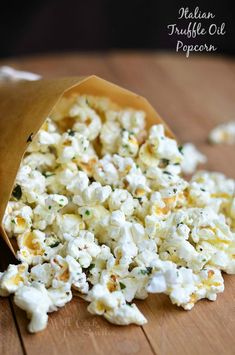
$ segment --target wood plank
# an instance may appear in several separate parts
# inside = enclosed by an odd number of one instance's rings
[[[44,354],[48,354],[55,355],[59,353],[64,354],[73,354],[77,353],[89,355],[97,354],[101,355],[114,354],[144,354],[148,355],[153,354],[152,350],[141,327],[135,326],[124,327],[112,325],[102,318],[89,314],[86,309],[87,303],[79,298],[75,297],[72,301],[63,308],[57,312],[50,314],[48,327],[45,331],[32,335],[28,333],[26,329],[28,321],[25,316],[25,313],[16,307],[14,309],[21,333],[27,354],[39,355]]]
[[[24,354],[23,350],[17,330],[15,324],[13,316],[10,305],[9,299],[7,298],[0,298],[0,354],[15,355],[17,355]]]
[[[10,298],[4,298],[0,297],[0,354],[15,355],[19,355],[24,354],[24,350],[21,343],[21,339],[18,333],[13,313],[11,307]],[[7,265],[9,260],[13,260],[12,256],[9,252],[4,242],[0,239],[0,247],[1,253],[0,268],[2,272]]]
[[[185,311],[172,305],[166,295],[150,295],[146,301],[141,303],[139,307],[147,316],[148,322],[144,327],[145,332],[156,353],[164,355],[193,355],[204,354],[208,355],[221,354],[231,355],[234,354],[234,333],[235,329],[234,306],[235,297],[234,294],[234,277],[225,275],[225,292],[218,296],[217,301],[213,302],[205,300],[199,301],[191,311]]]
[[[234,159],[234,147],[224,146],[210,147],[206,141],[209,131],[215,124],[235,118],[235,102],[234,98],[235,86],[235,62],[228,59],[201,56],[188,59],[177,55],[129,53],[125,54],[115,53],[104,55],[76,55],[72,54],[67,56],[21,59],[12,63],[19,68],[38,72],[48,77],[60,75],[87,75],[93,73],[124,86],[148,98],[173,129],[181,141],[193,141],[209,158],[207,169],[221,171],[235,178],[235,169],[231,163]],[[86,304],[81,300],[75,299],[64,308],[50,316],[48,329],[42,333],[35,335],[28,334],[26,330],[27,321],[24,312],[14,307],[14,309],[27,353],[73,353],[77,351],[88,354],[106,354],[110,351],[115,354],[132,352],[137,354],[154,352],[161,355],[186,354],[233,354],[233,335],[235,331],[235,319],[233,315],[234,289],[234,276],[225,276],[225,292],[219,296],[217,302],[200,301],[191,312],[186,312],[172,305],[167,297],[163,295],[151,295],[147,300],[137,303],[150,322],[142,328],[132,326],[124,328],[110,325],[103,319],[91,316],[86,310]],[[145,335],[149,338],[147,343]]]

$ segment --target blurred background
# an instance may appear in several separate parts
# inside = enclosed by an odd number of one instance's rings
[[[211,11],[217,17],[213,20],[197,20],[207,24],[214,22],[219,23],[226,22],[226,34],[222,36],[208,36],[187,39],[185,36],[181,38],[183,42],[193,44],[209,43],[218,47],[217,53],[235,55],[235,13],[233,8],[234,0],[226,0],[220,1],[212,0],[196,1],[122,0],[117,1],[107,0],[37,0],[11,1],[1,1],[0,10],[0,31],[1,35],[0,58],[30,54],[75,51],[98,51],[118,49],[170,50],[175,52],[176,37],[168,35],[167,24],[177,23],[180,27],[188,23],[183,20],[177,20],[179,8],[186,5],[192,10],[198,5],[201,11]]]

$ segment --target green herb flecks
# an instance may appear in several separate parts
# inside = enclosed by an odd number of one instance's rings
[[[139,272],[143,275],[150,275],[152,271],[152,267],[146,267],[146,269],[139,270],[141,271]]]
[[[180,225],[183,225],[183,222],[181,222],[176,225],[177,229]]]
[[[12,193],[13,197],[14,197],[18,200],[20,200],[22,196],[22,190],[20,185],[16,185],[15,188],[14,188]]]
[[[171,160],[163,158],[162,160],[161,158],[160,165],[162,168],[163,168],[169,165],[170,161]]]
[[[92,262],[88,268],[87,268],[89,271],[93,269],[95,266],[94,262],[93,264]]]
[[[183,146],[181,145],[177,147],[179,148],[178,149],[181,154],[183,154]]]
[[[126,287],[126,285],[124,283],[120,282],[119,283],[121,289],[125,289]]]
[[[75,135],[75,131],[74,131],[70,129],[66,132],[68,132],[68,135],[73,136]]]
[[[55,175],[55,173],[47,172],[43,172],[42,175],[46,178],[48,178]]]
[[[163,173],[167,175],[172,176],[172,174],[171,173],[167,171],[163,171]]]
[[[59,241],[55,241],[54,243],[49,246],[52,248],[58,247],[57,246],[61,243]]]

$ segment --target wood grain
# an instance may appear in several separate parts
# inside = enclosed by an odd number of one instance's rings
[[[0,298],[0,354],[19,355],[24,354],[24,350],[21,341],[21,336],[20,336],[15,322],[14,315],[12,311],[11,302],[9,298]],[[4,270],[7,266],[9,262],[14,262],[12,255],[9,251],[3,240],[0,240],[0,248],[1,252],[0,265],[0,271]]]
[[[77,54],[24,58],[2,62],[20,69],[33,71],[47,77],[96,74],[147,97],[182,142],[193,141],[208,157],[207,169],[222,172],[235,179],[234,154],[234,146],[208,146],[207,141],[208,134],[213,125],[235,118],[235,61],[230,58],[198,56],[187,59],[178,55],[172,55],[149,53],[110,53],[104,54]],[[9,324],[15,329],[13,318],[17,320],[23,347],[27,354],[72,354],[76,353],[87,354],[140,354],[179,355],[184,354],[227,355],[234,354],[235,312],[235,276],[225,276],[225,292],[218,296],[217,302],[201,301],[189,313],[172,305],[165,295],[151,295],[147,300],[136,302],[148,319],[148,324],[143,327],[130,326],[124,328],[110,325],[103,319],[91,316],[86,310],[85,302],[76,298],[69,304],[58,312],[51,315],[47,330],[39,334],[31,335],[26,332],[27,321],[23,312],[15,307],[12,316],[8,307],[3,319],[7,318],[8,325],[4,330],[4,339],[8,343],[13,334]],[[7,353],[14,354],[12,347]]]
[[[0,354],[4,354],[17,355],[24,354],[21,342],[16,327],[9,300],[8,298],[0,298]]]
[[[87,303],[79,298],[74,297],[72,301],[67,306],[56,312],[50,315],[48,327],[46,331],[33,335],[29,334],[26,330],[27,324],[24,313],[15,306],[14,309],[21,333],[27,354],[32,354],[36,355],[45,354],[74,354],[79,352],[81,354],[107,354],[111,353],[120,354],[142,354],[151,355],[153,352],[149,344],[141,327],[134,326],[124,327],[111,325],[105,320],[100,317],[94,317],[86,311]]]
[[[192,311],[185,311],[172,305],[167,296],[163,295],[156,296],[152,295],[144,302],[141,303],[140,308],[148,317],[148,323],[144,327],[144,331],[153,347],[156,354],[179,355],[183,354],[188,355],[193,355],[204,354],[208,355],[221,354],[234,354],[234,335],[235,323],[234,310],[235,312],[234,279],[230,276],[225,276],[225,292],[219,295],[216,302],[212,302],[205,300],[198,302]]]

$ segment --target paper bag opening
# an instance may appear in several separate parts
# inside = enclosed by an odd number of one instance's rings
[[[2,222],[6,208],[12,192],[16,176],[23,156],[27,148],[57,103],[63,95],[68,96],[74,93],[98,96],[103,96],[109,98],[121,107],[130,107],[139,110],[145,111],[146,117],[147,127],[157,123],[161,123],[165,126],[166,134],[170,137],[175,137],[169,128],[146,99],[136,94],[121,87],[96,76],[90,76],[86,77],[75,77],[47,80],[40,80],[31,82],[21,81],[17,83],[9,82],[0,85],[0,194],[1,198],[0,211],[0,233],[11,250],[15,254],[17,247],[13,240],[9,239]]]

